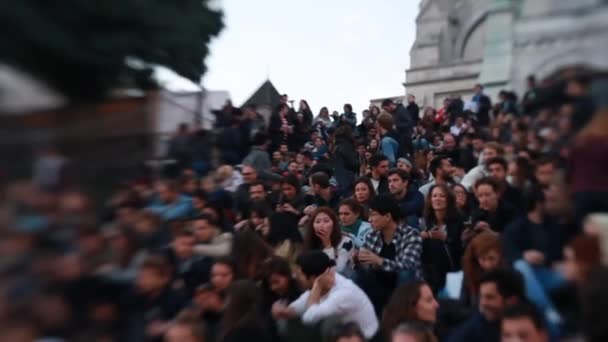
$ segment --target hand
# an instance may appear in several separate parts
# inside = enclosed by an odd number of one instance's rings
[[[471,239],[475,236],[476,232],[471,228],[467,228],[462,232],[461,236],[461,240],[463,241],[467,241]]]
[[[328,248],[332,247],[331,242],[330,233],[322,229],[318,231],[315,231],[315,235],[321,240],[323,247],[324,248]]]
[[[266,221],[265,223],[261,224],[254,229],[262,234],[262,236],[267,236],[269,233],[269,225]]]
[[[422,231],[420,234],[421,238],[425,239],[430,238],[430,236],[428,232],[426,231]]]
[[[381,265],[383,261],[383,259],[377,255],[370,251],[365,249],[362,249],[359,253],[358,259],[362,264],[373,265]]]
[[[487,231],[492,232],[492,230],[490,226],[487,222],[483,221],[480,221],[475,224],[474,229],[476,233],[478,232],[482,232]]]
[[[304,208],[304,214],[310,216],[316,211],[317,207],[317,206],[313,204],[314,205],[310,205]]]
[[[523,253],[523,257],[525,261],[529,263],[531,265],[541,265],[545,262],[544,261],[545,258],[543,253],[537,250],[528,250]]]
[[[147,325],[146,330],[146,335],[150,337],[156,337],[164,335],[169,325],[165,322],[157,320],[155,320]]]
[[[308,215],[305,215],[299,220],[298,225],[300,227],[306,226],[310,218]]]
[[[444,241],[447,239],[447,235],[446,232],[443,231],[438,229],[431,229],[433,230],[429,231],[429,236],[430,238],[439,240]]]
[[[271,312],[273,317],[276,319],[286,318],[285,317],[288,307],[285,301],[276,301],[272,306]]]
[[[286,212],[290,212],[295,214],[299,214],[297,210],[290,204],[288,203],[284,203],[282,206],[282,210]]]
[[[247,225],[248,221],[249,220],[243,220],[239,222],[234,226],[235,231],[239,231],[243,229]]]

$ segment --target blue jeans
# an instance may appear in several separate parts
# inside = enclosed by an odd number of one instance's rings
[[[560,287],[564,286],[566,282],[562,275],[544,266],[533,266],[521,259],[514,263],[514,268],[522,274],[525,282],[526,294],[529,300],[541,310],[547,321],[549,329],[552,335],[559,334],[559,323],[554,315],[558,313],[548,294],[548,293]]]

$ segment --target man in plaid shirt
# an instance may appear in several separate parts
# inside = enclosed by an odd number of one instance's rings
[[[355,278],[360,287],[364,289],[378,310],[384,306],[389,296],[399,283],[409,280],[422,279],[420,258],[422,250],[422,239],[419,232],[415,229],[406,225],[399,225],[400,212],[399,207],[392,196],[385,195],[379,195],[370,204],[369,221],[373,228],[371,232],[367,234],[365,241],[359,252],[354,254],[355,261],[359,266]]]

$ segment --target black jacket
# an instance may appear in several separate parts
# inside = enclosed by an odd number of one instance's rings
[[[396,128],[398,132],[402,139],[411,139],[412,134],[415,124],[410,115],[407,109],[401,104],[399,104],[393,113],[392,113]]]
[[[479,313],[476,314],[453,330],[455,331],[445,340],[449,342],[496,342],[500,341],[500,320],[493,322],[488,321]]]
[[[196,288],[200,285],[208,282],[210,278],[210,272],[213,262],[212,258],[201,256],[194,256],[186,260],[179,260],[174,251],[171,247],[168,247],[163,250],[163,253],[171,264],[173,268],[173,278],[172,283],[179,282],[183,287],[183,292],[189,297],[193,295]]]
[[[336,147],[334,151],[334,169],[335,167],[334,175],[339,185],[340,191],[350,191],[355,177],[359,170],[359,160],[358,155],[352,142],[344,139],[340,139],[336,141]]]
[[[382,177],[380,180],[378,187],[376,190],[376,194],[378,195],[385,194],[390,194],[390,191],[388,185],[388,180],[386,177]],[[371,180],[373,178],[372,177],[371,173],[369,173],[365,176]]]
[[[550,266],[553,262],[561,259],[563,248],[567,242],[570,236],[563,225],[558,224],[549,219],[545,219],[542,224],[536,224],[530,221],[526,216],[522,216],[509,224],[505,229],[502,235],[505,249],[505,257],[511,263],[522,258],[524,252],[528,250],[537,250],[543,253],[545,257],[545,265]]]
[[[521,191],[517,188],[507,183],[504,186],[504,191],[501,197],[502,199],[510,204],[519,210],[523,210],[523,195]]]
[[[512,221],[518,217],[518,212],[512,205],[500,199],[497,209],[491,213],[485,210],[478,208],[474,211],[472,217],[473,225],[480,221],[484,221],[488,223],[492,229],[494,231],[499,233],[503,232],[504,228]]]
[[[460,270],[461,259],[463,252],[462,247],[461,234],[464,228],[461,218],[456,218],[446,223],[447,237],[446,241],[428,238],[423,240],[423,247],[421,259],[425,275],[425,279],[429,282],[434,291],[438,291],[444,288],[446,279],[446,274],[449,272]],[[433,224],[425,226],[425,232],[434,228]]]
[[[409,114],[410,114],[410,117],[416,126],[419,120],[419,112],[420,110],[418,105],[414,102],[412,103],[408,103],[407,107],[406,108]]]
[[[492,106],[490,98],[484,94],[482,94],[479,99],[478,105],[477,120],[478,125],[485,127],[489,125],[490,123],[490,117],[489,113],[491,109]]]

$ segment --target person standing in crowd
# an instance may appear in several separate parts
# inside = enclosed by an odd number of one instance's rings
[[[414,229],[406,225],[399,224],[401,215],[399,207],[391,197],[386,195],[379,195],[370,203],[370,220],[373,230],[367,234],[365,242],[358,252],[354,253],[355,263],[360,266],[356,269],[355,279],[371,298],[377,313],[382,313],[381,309],[388,299],[388,295],[401,283],[411,280],[422,278],[420,258],[422,250],[422,240],[419,233]]]
[[[357,123],[356,115],[353,111],[352,105],[348,104],[345,104],[343,108],[344,109],[344,113],[340,115],[340,119],[339,125],[346,124],[350,127],[351,131],[354,132],[356,128],[356,121]]]
[[[414,121],[414,125],[417,125],[419,121],[419,115],[420,109],[418,105],[416,103],[416,99],[414,95],[410,94],[407,95],[407,100],[408,104],[406,108],[407,111],[411,119]]]
[[[458,212],[455,201],[455,196],[447,186],[443,185],[437,185],[431,188],[431,192],[426,201],[423,222],[423,227],[421,227],[421,235],[423,242],[422,262],[425,274],[425,278],[429,283],[436,294],[445,286],[447,272],[457,271],[460,267],[460,262],[462,254],[462,249],[461,234],[464,229],[461,217]]]
[[[381,154],[376,154],[371,157],[369,162],[370,164],[371,172],[367,176],[370,180],[374,188],[376,194],[389,194],[388,178],[389,164],[390,164],[389,159],[385,156]]]
[[[414,281],[403,285],[395,290],[385,308],[382,317],[379,334],[385,341],[394,332],[399,325],[406,323],[419,323],[431,329],[432,329],[437,320],[437,313],[439,306],[429,285],[424,282],[418,281]]]
[[[398,142],[402,149],[406,152],[412,154],[412,145],[411,141],[414,127],[415,127],[415,121],[405,107],[401,104],[397,104],[389,99],[387,99],[382,102],[382,109],[391,114],[399,136],[401,138]]]
[[[383,113],[378,117],[377,122],[377,128],[380,135],[379,152],[387,157],[389,161],[391,166],[394,166],[399,156],[399,150],[400,146],[398,133],[393,130],[393,117],[386,113]]]
[[[246,142],[249,146],[253,137],[259,132],[265,131],[265,121],[262,115],[258,113],[255,105],[253,104],[244,107],[243,118],[241,122],[241,130],[242,134]]]
[[[450,186],[452,182],[452,177],[454,170],[451,161],[448,157],[442,156],[438,156],[432,159],[429,167],[429,171],[433,177],[431,181],[419,188],[419,192],[423,194],[425,198],[427,197],[431,188],[436,185],[446,185]]]
[[[297,121],[295,126],[296,130],[295,135],[296,133],[297,147],[301,146],[305,143],[309,136],[311,130],[311,126],[313,121],[313,114],[309,106],[307,101],[302,99],[299,104],[298,113],[297,111],[296,117]]]
[[[416,189],[412,186],[409,185],[409,174],[403,170],[397,169],[391,169],[388,174],[389,187],[390,191],[393,196],[393,200],[396,201],[399,207],[401,216],[405,223],[410,226],[417,228],[419,225],[419,219],[422,213],[424,206],[424,196]]]
[[[474,95],[471,101],[476,104],[477,108],[476,114],[477,118],[477,122],[479,126],[485,127],[489,126],[490,122],[490,111],[492,107],[491,101],[489,97],[483,93],[483,86],[480,84],[476,84],[474,88]]]
[[[524,302],[525,294],[523,281],[520,275],[515,271],[504,269],[498,269],[485,274],[480,278],[479,293],[479,312],[457,327],[447,340],[451,342],[459,342],[463,341],[472,342],[489,342],[500,341],[501,317],[506,307]]]
[[[286,104],[280,104],[274,114],[271,115],[269,125],[269,131],[272,142],[270,148],[271,151],[276,151],[281,143],[286,143],[291,147],[293,147],[295,139],[295,127],[297,123],[297,119],[292,109]]]
[[[352,186],[352,183],[359,170],[359,162],[355,148],[351,130],[348,125],[342,125],[337,128],[334,134],[335,138],[335,147],[333,151],[334,175],[338,183],[340,195],[346,196],[350,195],[350,190]]]
[[[330,318],[334,318],[341,322],[356,322],[367,339],[372,338],[378,329],[378,321],[372,305],[365,293],[350,280],[338,274],[332,268],[335,264],[323,251],[310,251],[301,254],[298,258],[296,272],[298,280],[303,288],[308,289],[298,299],[288,305],[283,302],[278,302],[273,305],[272,312],[275,319],[291,319],[299,316],[304,324],[311,325]]]

